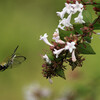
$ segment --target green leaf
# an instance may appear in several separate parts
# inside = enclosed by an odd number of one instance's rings
[[[50,53],[47,53],[48,58],[52,61],[54,61],[54,57],[52,53],[53,52],[48,52]]]
[[[64,79],[66,79],[64,72],[64,70],[60,68],[57,68],[59,69],[55,69],[57,70],[55,71],[57,75]]]
[[[94,30],[100,30],[100,20],[99,20],[94,24],[93,28],[94,26]],[[94,23],[97,18],[92,22]]]
[[[90,43],[91,43],[91,39],[88,35],[87,37],[84,37],[84,41],[85,40]]]
[[[93,6],[97,8],[100,8],[100,4],[94,4]],[[99,1],[99,3],[100,3],[100,2]]]
[[[83,34],[83,31],[80,29],[84,26],[81,24],[74,24],[73,26],[75,30],[75,32],[77,32],[79,34]]]
[[[99,3],[97,4],[92,5],[97,9],[97,15],[100,16],[100,1],[96,3]]]
[[[84,10],[83,13],[83,18],[86,23],[92,23],[92,15],[88,10]]]
[[[59,29],[59,33],[61,40],[65,41],[64,38],[64,37],[68,36],[69,38],[71,34],[74,34],[74,31],[66,31]]]
[[[78,49],[81,54],[96,54],[92,48],[89,43],[85,43],[85,41],[82,45],[82,42],[79,46],[78,44]]]
[[[62,58],[60,57],[58,58],[56,58],[55,61],[58,62],[62,60]]]
[[[100,3],[100,0],[94,0],[94,2],[99,3]]]
[[[97,12],[97,15],[100,16],[100,12]]]
[[[78,65],[74,62],[73,61],[71,65],[72,67],[72,72],[77,66]]]

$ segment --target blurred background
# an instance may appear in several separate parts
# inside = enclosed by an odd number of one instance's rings
[[[52,35],[56,28],[60,19],[56,14],[57,11],[61,11],[64,6],[65,1],[67,0],[0,0],[0,62],[2,62],[7,56],[11,55],[16,46],[19,45],[19,47],[17,53],[24,55],[27,59],[25,62],[15,68],[9,69],[3,72],[0,72],[0,100],[25,100],[24,97],[25,96],[24,92],[24,88],[28,86],[30,86],[30,84],[39,83],[42,87],[46,87],[50,88],[53,92],[53,95],[49,100],[53,100],[57,97],[58,98],[60,94],[64,94],[64,91],[70,90],[71,88],[71,91],[78,91],[80,98],[78,99],[58,99],[61,100],[100,100],[100,94],[99,96],[100,90],[99,84],[100,78],[99,79],[100,73],[100,50],[99,43],[100,41],[99,36],[95,35],[93,36],[92,45],[96,53],[96,55],[88,55],[90,56],[84,55],[86,59],[84,63],[82,68],[76,68],[72,73],[70,66],[67,66],[67,71],[65,72],[66,76],[66,80],[64,80],[60,78],[54,78],[53,81],[54,81],[52,85],[43,77],[41,73],[42,69],[41,64],[42,66],[43,61],[40,56],[41,54],[45,54],[44,50],[49,50],[49,48],[43,41],[39,41],[40,34],[41,35],[42,35],[46,32],[48,33],[50,42],[52,39]],[[93,8],[89,7],[88,8],[88,9],[92,15],[93,20],[96,17],[94,13],[91,9]],[[86,98],[91,97],[91,95],[96,98],[94,99],[88,99]],[[48,100],[49,99],[42,99],[44,100]]]

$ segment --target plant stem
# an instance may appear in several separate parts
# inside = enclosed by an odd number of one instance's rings
[[[92,2],[84,2],[84,0],[81,0],[81,2],[85,5],[95,5],[93,4],[97,5],[100,5],[100,3]]]
[[[92,27],[96,24],[96,23],[99,19],[100,21],[100,16],[98,16],[98,18],[89,26]]]

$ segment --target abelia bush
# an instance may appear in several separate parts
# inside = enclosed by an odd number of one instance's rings
[[[66,69],[65,63],[68,63],[71,67],[73,71],[76,67],[82,67],[83,63],[83,62],[85,59],[83,55],[86,54],[96,54],[92,47],[91,46],[92,35],[95,34],[94,30],[100,30],[100,1],[94,2],[96,1],[90,0],[89,1],[83,0],[67,0],[66,4],[65,2],[65,7],[63,8],[61,12],[56,12],[58,16],[59,16],[61,20],[60,20],[58,25],[53,35],[53,41],[50,43],[47,38],[48,36],[46,32],[43,36],[41,34],[40,39],[41,40],[43,40],[50,48],[50,52],[46,54],[43,56],[41,57],[43,58],[45,62],[42,66],[43,70],[42,71],[43,76],[47,78],[52,84],[52,82],[51,78],[60,76],[62,78],[66,79],[65,76],[64,72]],[[93,5],[93,9],[90,10],[94,10],[97,17],[93,22],[91,19],[91,17],[92,15],[88,12],[86,7],[89,5]],[[72,22],[72,15],[76,15],[74,14],[78,15],[78,16],[74,18],[74,22]],[[67,18],[66,19],[65,14],[67,14]]]

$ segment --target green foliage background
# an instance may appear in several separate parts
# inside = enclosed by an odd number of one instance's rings
[[[79,69],[84,74],[82,78],[79,80],[72,80],[68,79],[64,80],[60,78],[55,78],[53,79],[54,83],[51,85],[46,79],[42,77],[41,70],[41,66],[43,62],[43,61],[40,56],[40,55],[45,53],[44,52],[45,50],[49,50],[49,48],[43,41],[39,41],[39,36],[45,34],[43,33],[47,32],[49,36],[49,40],[51,41],[53,32],[57,26],[59,21],[59,17],[56,16],[56,11],[61,11],[64,6],[64,4],[66,0],[0,0],[0,62],[2,62],[5,58],[11,54],[17,45],[19,45],[20,46],[17,52],[27,57],[27,58],[26,62],[15,68],[6,70],[7,71],[1,72],[0,73],[0,100],[23,100],[23,88],[28,85],[35,82],[39,82],[42,86],[47,86],[53,89],[55,95],[58,95],[62,88],[69,86],[73,87],[80,84],[87,84],[87,82],[91,81],[95,76],[99,76],[100,74],[100,48],[99,43],[100,41],[98,36],[94,36],[94,38],[92,41],[92,46],[94,49],[97,55],[93,55],[85,56],[86,60],[82,68],[76,68]],[[93,20],[95,17],[91,7],[88,7],[89,11],[92,14]],[[68,69],[66,72],[66,78],[68,75],[68,71],[72,69],[68,65]],[[98,93],[100,92],[99,90]]]

